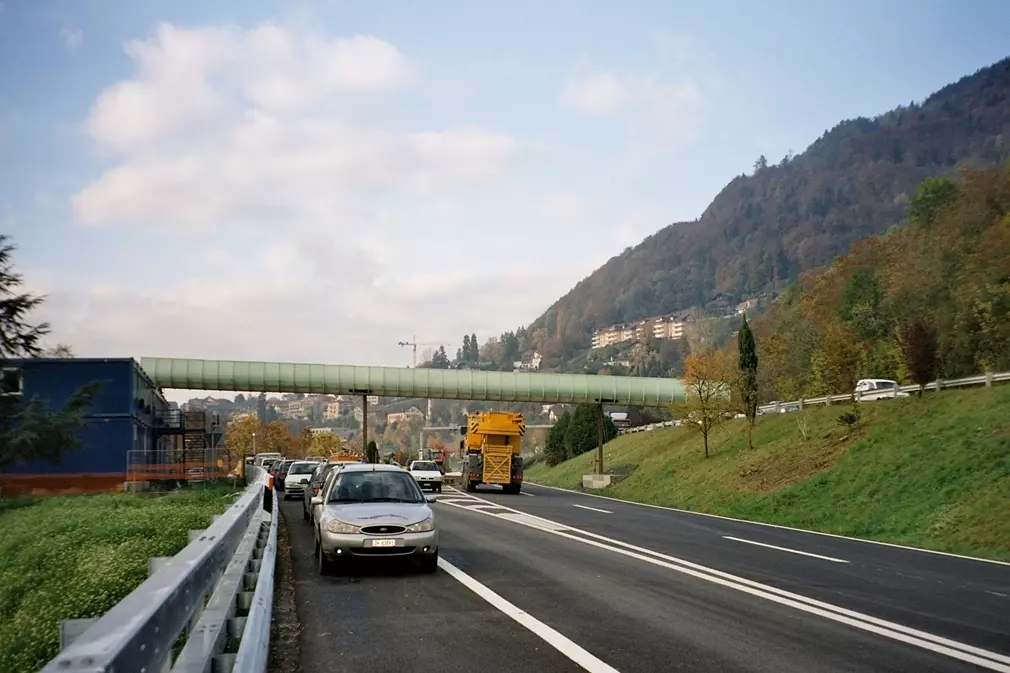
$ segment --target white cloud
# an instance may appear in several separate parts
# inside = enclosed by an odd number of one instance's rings
[[[591,118],[623,121],[642,145],[659,145],[661,150],[674,151],[696,139],[702,131],[708,106],[712,80],[692,58],[683,41],[666,40],[660,43],[658,63],[654,69],[645,71],[628,71],[598,67],[585,60],[578,63],[563,85],[559,97],[559,103],[565,109]]]
[[[369,36],[326,39],[265,25],[247,32],[234,27],[190,29],[161,25],[149,40],[129,42],[126,49],[136,66],[136,77],[103,90],[92,109],[86,128],[100,148],[120,154],[121,161],[79,192],[72,203],[79,221],[89,226],[131,222],[146,227],[203,228],[215,223],[325,219],[362,196],[396,189],[434,198],[447,189],[497,176],[517,149],[513,138],[474,127],[400,132],[354,123],[339,114],[358,95],[388,92],[406,84],[416,67],[393,45]]]
[[[149,247],[136,250],[158,270],[175,269],[178,277],[165,277],[162,290],[145,292],[125,284],[112,264],[105,282],[73,291],[48,281],[43,315],[54,325],[54,337],[72,344],[80,355],[145,355],[406,365],[410,356],[395,344],[415,334],[424,341],[443,341],[454,350],[463,332],[487,336],[529,322],[602,260],[518,267],[514,254],[481,257],[489,242],[478,228],[455,239],[437,230],[447,216],[462,222],[468,214],[460,197],[473,185],[500,183],[519,146],[512,137],[473,126],[405,129],[363,122],[349,110],[375,96],[395,96],[423,84],[418,66],[391,44],[370,36],[328,38],[271,25],[245,30],[234,26],[189,28],[160,25],[151,37],[125,45],[136,73],[100,92],[87,120],[87,135],[111,165],[75,194],[71,203],[78,222],[86,227],[124,227]]]
[[[83,31],[79,28],[68,26],[60,29],[59,36],[61,41],[66,49],[73,51],[80,47],[83,42]]]

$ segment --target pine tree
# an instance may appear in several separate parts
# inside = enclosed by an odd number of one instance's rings
[[[748,424],[748,448],[753,448],[753,427],[756,420],[758,397],[758,360],[755,337],[744,314],[738,334],[740,389],[740,394]]]
[[[102,386],[101,382],[88,383],[69,397],[61,411],[55,412],[36,396],[24,402],[21,392],[21,374],[17,371],[7,371],[5,366],[11,358],[39,357],[44,351],[41,341],[49,332],[49,325],[45,322],[31,325],[28,315],[42,303],[44,297],[18,292],[24,280],[14,269],[12,255],[15,249],[7,236],[0,234],[0,371],[3,375],[0,379],[0,467],[19,461],[37,459],[57,461],[65,451],[79,448],[81,443],[76,431],[84,426],[84,415],[91,407]]]

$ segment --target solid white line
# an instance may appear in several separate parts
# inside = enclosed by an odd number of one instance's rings
[[[441,557],[438,562],[439,566],[451,576],[503,613],[517,622],[583,668],[592,673],[619,673],[618,670],[594,656],[565,636],[522,610]]]
[[[545,526],[536,528],[545,532],[633,558],[752,595],[864,630],[1002,673],[1010,673],[1010,656],[990,651],[834,605],[757,582],[698,564],[556,522],[548,519],[516,510],[511,510],[526,517],[543,520]],[[474,510],[481,514],[498,518],[533,527],[532,523],[481,510]],[[568,532],[548,529],[549,524],[566,528]],[[472,510],[475,508],[452,505],[462,509]],[[587,536],[596,540],[577,536],[570,533]],[[594,540],[607,541],[608,545]]]
[[[730,536],[721,536],[725,539],[741,542],[777,550],[797,554],[816,558],[839,563],[849,563],[849,561],[832,557],[792,549],[744,539]]]
[[[565,492],[571,494],[602,499],[630,505],[670,511],[679,513],[718,519],[828,537],[925,553],[1006,566],[1010,566],[1010,562],[996,560],[916,547],[876,540],[855,537],[764,522],[688,510],[646,503],[642,503],[629,500],[531,482],[524,482],[532,486]]]
[[[597,512],[611,514],[612,512],[610,511],[582,505],[577,504],[573,504],[574,507],[577,507],[582,509],[589,510]]]
[[[535,495],[524,491],[520,494],[531,497],[535,497]]]

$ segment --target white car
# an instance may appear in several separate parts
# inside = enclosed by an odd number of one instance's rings
[[[317,464],[316,462],[308,461],[296,461],[290,465],[284,479],[284,499],[303,495],[305,489]]]
[[[909,397],[908,393],[900,390],[900,386],[896,381],[884,379],[862,379],[857,382],[854,392],[858,401],[868,401],[899,397]]]
[[[411,462],[409,469],[410,472],[422,490],[426,487],[430,489],[434,492],[442,492],[443,476],[436,463],[432,461],[425,461],[419,460]]]

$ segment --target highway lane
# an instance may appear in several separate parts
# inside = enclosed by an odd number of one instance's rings
[[[301,670],[308,672],[411,671],[470,672],[481,665],[491,663],[495,671],[520,673],[530,671],[565,673],[584,670],[441,570],[430,576],[387,564],[377,568],[362,567],[352,576],[319,577],[314,566],[312,529],[302,519],[300,502],[281,502],[281,510],[291,543],[296,602],[301,629]],[[512,655],[523,652],[521,659]]]
[[[997,652],[1010,654],[1010,566],[865,542],[633,504],[524,483],[524,495],[505,495],[493,487],[483,487],[474,495],[482,499],[588,531],[782,589]]]
[[[572,661],[458,581],[450,571],[465,574],[541,623],[530,628],[558,642],[546,632],[550,627],[613,669],[587,666],[585,670],[653,671],[948,671],[981,670],[955,659],[733,588],[699,578],[652,559],[632,558],[607,545],[598,546],[529,527],[537,521],[510,522],[493,515],[507,511],[448,491],[434,507],[440,527],[443,560],[452,565],[430,576],[374,571],[357,578],[319,578],[314,571],[310,528],[301,521],[298,503],[281,504],[292,540],[298,609],[303,628],[302,670],[420,670],[431,666],[454,672],[483,667],[496,671],[581,671]]]
[[[444,535],[445,556],[465,572],[526,611],[581,644],[593,654],[623,673],[654,673],[658,671],[782,672],[873,671],[956,671],[975,670],[963,662],[809,614],[647,562],[492,516],[494,509],[477,510],[446,502],[435,506]]]

